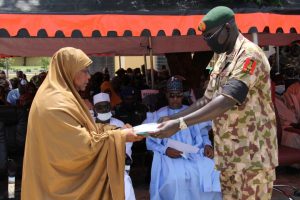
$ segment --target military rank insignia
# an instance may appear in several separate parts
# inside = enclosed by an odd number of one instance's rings
[[[247,58],[244,64],[242,71],[245,73],[251,74],[251,75],[253,74],[256,67],[256,61],[253,60],[249,58]]]

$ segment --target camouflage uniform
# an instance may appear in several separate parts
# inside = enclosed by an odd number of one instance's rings
[[[270,199],[272,185],[275,178],[275,168],[278,164],[278,150],[276,132],[276,125],[274,109],[271,99],[271,90],[269,73],[270,71],[270,65],[262,50],[239,33],[233,52],[229,56],[225,53],[220,55],[211,74],[210,81],[205,93],[205,98],[210,100],[221,94],[238,101],[237,105],[218,117],[213,122],[215,153],[215,160],[217,168],[221,171],[221,177],[222,191],[225,199]],[[249,90],[244,102],[240,102],[235,98],[222,92],[223,86],[231,79],[239,80],[246,84]],[[258,193],[263,194],[259,197],[255,197]]]

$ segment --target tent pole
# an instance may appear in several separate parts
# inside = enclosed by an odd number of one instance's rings
[[[258,44],[258,34],[255,32],[253,32],[252,35],[252,40],[257,46]]]
[[[280,62],[279,53],[279,46],[276,46],[276,59],[277,73],[280,73],[280,67],[279,60]]]
[[[9,72],[8,74],[9,68],[7,58],[5,58],[5,62],[6,72],[6,78],[9,79]]]
[[[144,55],[144,59],[145,73],[146,83],[149,87],[148,73],[147,72],[148,67],[147,66],[147,62],[146,55]]]
[[[154,74],[153,63],[153,59],[152,44],[151,37],[147,38],[149,39],[149,46],[150,60],[151,74],[151,87],[153,90],[154,86]]]
[[[119,58],[119,69],[121,69],[122,68],[121,57],[122,56],[118,56]]]

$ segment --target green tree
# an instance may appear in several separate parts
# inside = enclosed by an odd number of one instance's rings
[[[10,67],[14,61],[14,59],[12,58],[0,58],[0,69],[1,67],[4,71],[6,68],[10,69]]]
[[[282,0],[244,0],[244,2],[253,2],[259,5],[260,6],[264,6],[262,5],[267,6],[278,6],[282,5]]]
[[[283,0],[242,0],[243,2],[250,3],[254,3],[258,5],[259,6],[282,6],[283,4]],[[237,0],[220,0],[220,2],[223,1],[224,3],[228,3],[232,4],[236,3],[238,4],[241,2]],[[214,0],[210,0],[208,1],[212,1]]]
[[[47,57],[43,57],[41,60],[41,68],[44,70],[48,70],[49,62],[50,64],[50,59]]]

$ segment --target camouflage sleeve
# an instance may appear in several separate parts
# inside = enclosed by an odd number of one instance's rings
[[[213,80],[213,78],[214,77],[210,76],[210,79],[204,94],[204,97],[209,100],[212,100],[213,96],[213,91],[214,93],[213,88],[213,82],[212,84]]]
[[[255,85],[257,79],[262,77],[262,69],[261,71],[262,64],[262,58],[252,55],[245,54],[241,56],[237,62],[235,67],[231,74],[230,78],[228,79],[235,79],[244,82],[247,86],[249,90]]]
[[[232,98],[238,102],[238,104],[242,104],[244,100],[245,100],[249,90],[254,86],[257,81],[258,78],[262,78],[264,77],[261,70],[262,65],[262,61],[258,58],[252,55],[249,55],[245,54],[240,57],[236,64],[234,69],[231,73],[229,80],[224,86],[223,91],[223,95],[227,96]]]

